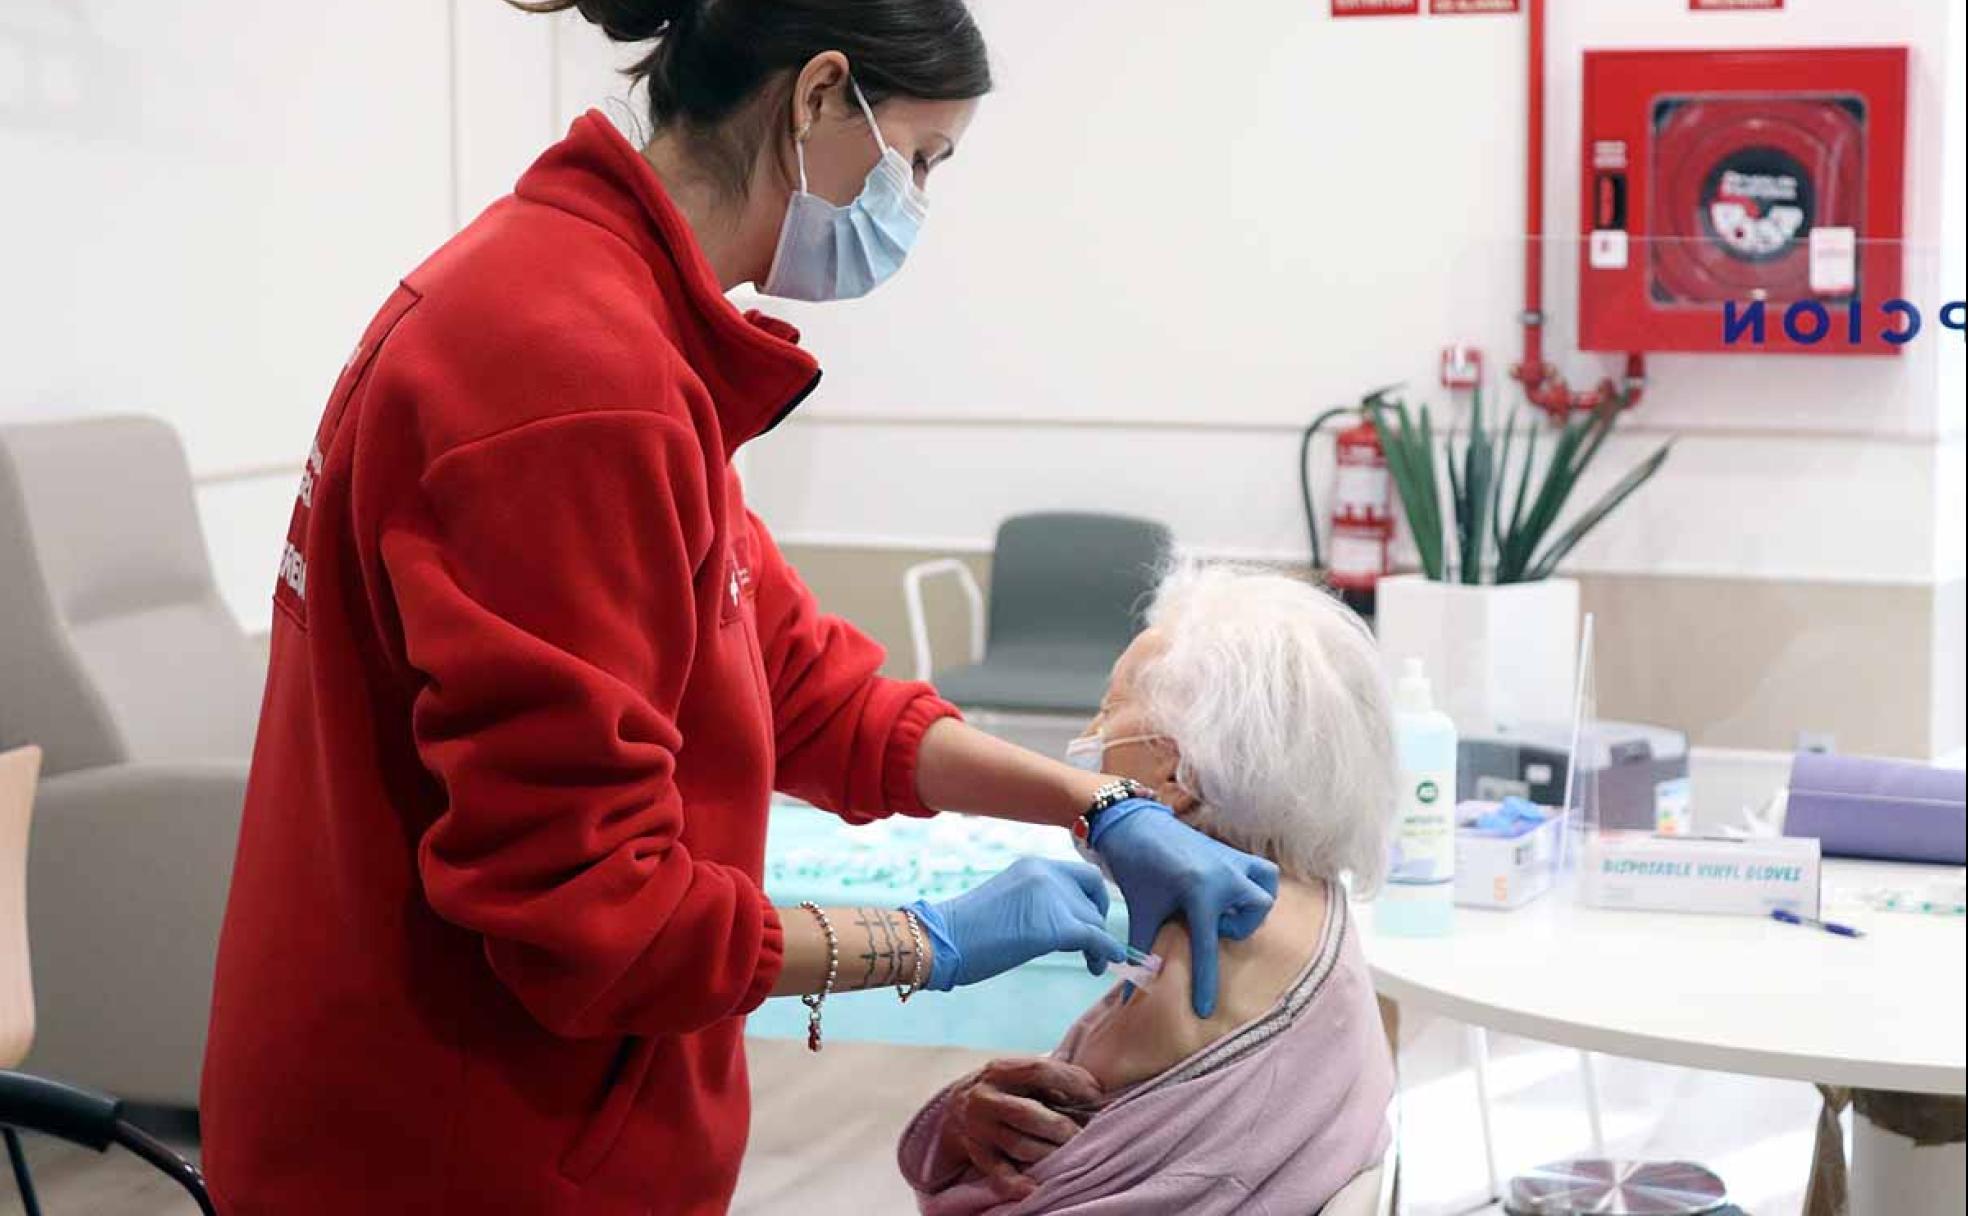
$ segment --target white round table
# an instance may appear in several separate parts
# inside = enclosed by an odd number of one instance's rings
[[[1438,938],[1401,938],[1375,934],[1372,907],[1361,907],[1362,940],[1380,994],[1406,1010],[1427,1011],[1486,1028],[1577,1048],[1686,1066],[1860,1089],[1958,1096],[1968,1090],[1964,1053],[1968,1014],[1963,918],[1876,911],[1832,902],[1841,890],[1960,877],[1960,870],[1828,861],[1824,873],[1828,917],[1861,928],[1867,936],[1853,939],[1761,918],[1600,910],[1584,907],[1560,890],[1512,912],[1458,907],[1453,934]]]

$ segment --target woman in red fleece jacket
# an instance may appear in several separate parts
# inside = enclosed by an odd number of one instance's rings
[[[1269,910],[1276,870],[1193,832],[1134,788],[1024,752],[965,727],[929,687],[879,678],[880,649],[844,622],[822,614],[744,500],[730,458],[813,390],[819,371],[782,322],[736,311],[723,293],[744,281],[806,300],[865,292],[898,266],[924,214],[923,181],[952,152],[989,80],[981,38],[958,0],[552,0],[535,8],[577,8],[616,39],[656,42],[636,73],[648,84],[656,137],[640,151],[590,113],[499,202],[404,280],[362,337],[331,395],[306,466],[279,575],[272,660],[220,955],[202,1101],[205,1161],[226,1213],[710,1213],[726,1208],[748,1126],[743,1016],[766,997],[893,985],[950,989],[1055,950],[1081,950],[1096,970],[1121,953],[1103,929],[1104,888],[1090,868],[1025,862],[956,900],[897,909],[774,910],[759,890],[770,792],[783,789],[854,820],[955,810],[1082,828],[1120,882],[1141,941],[1178,914],[1197,930],[1199,1010],[1214,1002],[1217,935],[1246,936]]]

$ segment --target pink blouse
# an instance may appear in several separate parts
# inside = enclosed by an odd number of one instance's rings
[[[1027,1171],[1039,1189],[1016,1204],[1001,1200],[974,1168],[941,1161],[937,1150],[949,1088],[938,1094],[912,1120],[899,1143],[899,1164],[928,1216],[1028,1216],[1044,1212],[1081,1216],[1201,1216],[1228,1212],[1248,1216],[1306,1216],[1319,1210],[1341,1187],[1382,1160],[1390,1141],[1386,1115],[1394,1090],[1394,1071],[1366,966],[1339,884],[1328,884],[1328,913],[1317,951],[1273,1008],[1157,1076],[1110,1094],[1073,1140]],[[1086,1027],[1119,999],[1119,985],[1071,1028],[1053,1055],[1070,1063]]]

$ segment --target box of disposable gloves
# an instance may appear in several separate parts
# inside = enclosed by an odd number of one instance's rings
[[[1607,832],[1586,840],[1581,868],[1580,893],[1583,903],[1600,908],[1767,916],[1778,910],[1809,918],[1820,915],[1820,841],[1809,838],[1767,838],[1747,839],[1661,836],[1637,832]]]
[[[1464,801],[1457,808],[1455,903],[1464,906],[1509,909],[1519,907],[1545,893],[1553,885],[1565,818],[1561,814],[1513,796],[1500,802]]]

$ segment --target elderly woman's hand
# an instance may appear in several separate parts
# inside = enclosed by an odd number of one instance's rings
[[[995,1060],[958,1086],[947,1102],[942,1130],[943,1150],[952,1160],[969,1160],[999,1195],[1010,1202],[1027,1197],[1037,1186],[1023,1171],[1077,1135],[1081,1126],[1055,1108],[1093,1106],[1102,1096],[1098,1083],[1086,1069],[1048,1057]]]

